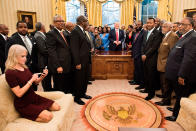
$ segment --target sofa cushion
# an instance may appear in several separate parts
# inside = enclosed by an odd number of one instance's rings
[[[14,131],[36,131],[34,130],[41,131],[66,131],[70,130],[72,123],[74,119],[73,104],[73,96],[70,94],[65,94],[61,92],[38,92],[36,93],[40,95],[46,97],[50,99],[52,96],[53,100],[56,99],[55,101],[61,106],[61,110],[59,111],[53,111],[53,118],[50,122],[46,123],[42,123],[33,121],[23,118],[19,118],[8,124],[4,131],[12,131],[14,128]],[[61,96],[60,98],[58,97]]]
[[[1,106],[0,107],[0,124],[1,122],[0,127],[0,129],[4,129],[7,124],[8,123],[13,121],[19,117],[19,115],[17,111],[16,111],[13,103],[14,101],[14,94],[12,92],[5,79],[5,74],[1,75],[0,76],[0,96],[1,94],[0,102]]]

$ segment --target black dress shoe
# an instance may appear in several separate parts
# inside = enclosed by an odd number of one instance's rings
[[[165,98],[163,95],[157,94],[155,95],[160,98]]]
[[[155,104],[162,106],[166,106],[171,105],[171,102],[170,102],[158,101],[160,102],[155,102]]]
[[[143,93],[147,93],[147,91],[145,90],[139,90],[139,92]]]
[[[174,109],[170,107],[167,107],[168,110],[172,112],[173,112]]]
[[[138,90],[143,89],[145,88],[143,86],[139,86],[134,89]]]
[[[132,80],[128,82],[130,83],[128,84],[133,85],[137,85],[138,83],[133,80]]]
[[[88,99],[92,99],[92,97],[88,95],[84,95],[82,98]]]
[[[84,103],[80,98],[78,98],[74,99],[75,102],[80,105],[85,105],[85,101]]]
[[[167,120],[172,121],[176,121],[176,117],[174,116],[169,116],[164,118]]]
[[[153,95],[149,95],[144,99],[147,100],[151,100],[154,96]]]
[[[89,81],[88,80],[88,84],[91,85],[93,83]]]

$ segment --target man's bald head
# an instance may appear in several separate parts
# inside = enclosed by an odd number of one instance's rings
[[[4,24],[0,24],[0,33],[7,36],[9,32],[9,31],[8,27]]]
[[[71,22],[66,22],[65,26],[66,30],[70,31],[70,32],[74,29],[75,25]]]

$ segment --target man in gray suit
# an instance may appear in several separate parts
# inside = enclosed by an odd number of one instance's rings
[[[38,66],[41,73],[45,67],[48,65],[48,50],[46,46],[46,39],[45,32],[46,34],[45,27],[41,22],[37,22],[39,23],[36,23],[36,29],[37,31],[34,36],[35,37],[38,49]],[[43,89],[46,91],[52,91],[51,80],[51,73],[49,72],[48,74],[42,82]]]

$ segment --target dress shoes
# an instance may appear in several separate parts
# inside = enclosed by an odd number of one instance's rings
[[[88,99],[92,99],[92,97],[88,95],[84,95],[82,98]]]
[[[164,118],[167,120],[172,121],[176,121],[176,117],[174,116],[169,116]]]
[[[139,92],[143,93],[147,93],[147,91],[145,90],[139,90]]]
[[[172,112],[173,112],[174,109],[170,107],[167,107],[168,110]]]
[[[165,98],[163,95],[157,94],[155,95],[160,98]]]
[[[129,81],[129,84],[132,85],[137,85],[139,83],[137,83],[133,80]]]
[[[146,100],[150,100],[155,96],[153,95],[149,95],[144,99]]]
[[[156,102],[154,103],[160,106],[166,106],[171,105],[171,102],[170,102],[158,101],[160,102]]]
[[[76,98],[76,100],[74,97],[74,101],[78,104],[81,105],[85,105],[85,101],[84,103],[80,98]]]
[[[139,86],[134,89],[138,90],[143,89],[145,88],[143,86]]]
[[[88,85],[91,85],[93,83],[89,81],[88,80]]]

